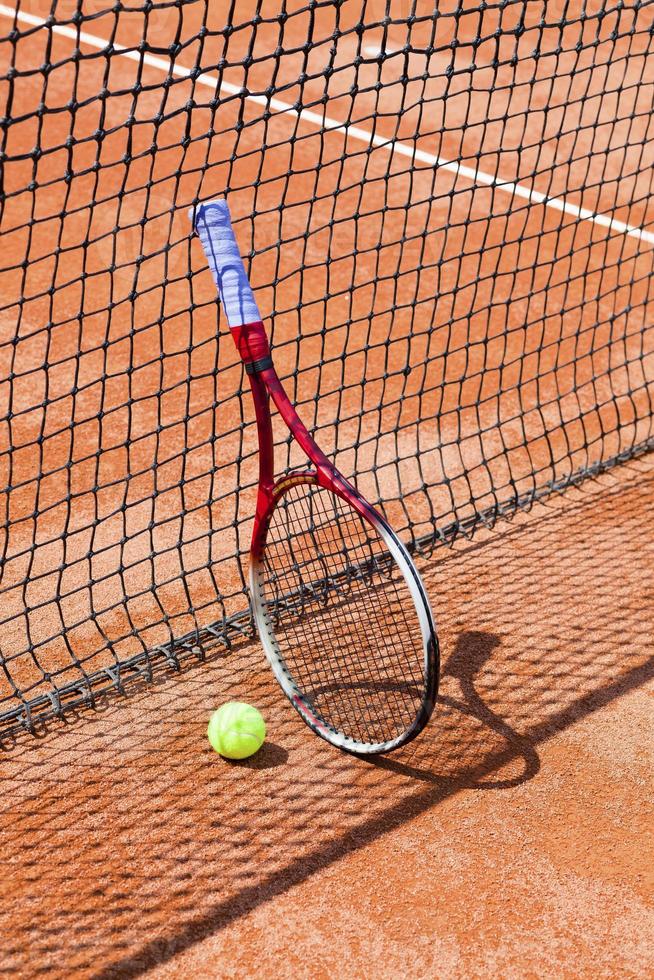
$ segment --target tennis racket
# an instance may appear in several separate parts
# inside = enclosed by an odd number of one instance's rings
[[[276,373],[264,327],[237,246],[226,201],[220,199],[198,205],[190,214],[217,286],[230,329],[250,380],[259,438],[259,486],[250,554],[250,589],[253,614],[262,644],[277,680],[299,714],[315,733],[339,748],[357,754],[385,753],[413,739],[431,716],[437,692],[438,644],[433,618],[423,584],[408,552],[381,514],[362,497],[318,447],[289,400]],[[271,401],[308,459],[308,465],[275,478]]]

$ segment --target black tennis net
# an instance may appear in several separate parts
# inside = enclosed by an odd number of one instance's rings
[[[319,443],[387,515],[410,545],[428,554],[432,547],[653,446],[654,381],[654,118],[653,2],[354,2],[224,3],[206,0],[111,4],[105,0],[22,0],[0,9],[2,255],[0,274],[1,508],[0,725],[25,727],[152,671],[249,634],[244,572],[256,487],[256,438],[240,365],[219,313],[210,276],[190,235],[187,208],[199,200],[226,194],[263,314],[270,325],[278,371]],[[281,431],[277,441],[279,471],[302,463]]]

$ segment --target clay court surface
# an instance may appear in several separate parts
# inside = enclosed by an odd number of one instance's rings
[[[457,4],[444,4],[435,28],[429,4],[409,30],[405,3],[392,8],[399,22],[383,29],[379,4],[365,4],[366,30],[355,31],[362,4],[294,5],[280,27],[276,5],[266,5],[254,30],[254,5],[239,5],[239,30],[225,36],[229,6],[198,1],[116,15],[98,3],[84,21],[77,59],[76,28],[64,3],[56,31],[43,29],[43,6],[37,0],[20,8],[20,41],[0,44],[3,110],[14,121],[6,128],[0,326],[0,403],[6,417],[0,429],[2,583],[0,713],[50,710],[52,690],[64,701],[78,683],[245,609],[244,574],[257,482],[257,446],[249,398],[241,399],[242,369],[215,304],[215,289],[187,215],[192,201],[227,193],[263,315],[269,320],[278,372],[320,444],[408,540],[433,542],[487,522],[551,485],[652,444],[654,367],[654,236],[646,230],[652,220],[654,60],[649,36],[653,10],[596,18],[601,6],[551,4],[551,16],[571,19],[565,29],[543,28],[532,5],[487,10],[481,27],[475,6],[456,19]],[[612,216],[612,228],[484,183],[488,177]],[[305,462],[277,429],[279,468]],[[273,81],[277,100],[269,119],[260,101]],[[133,49],[144,35],[150,44],[144,64]],[[164,42],[171,34],[180,40],[173,63]],[[335,121],[352,121],[354,134],[332,131]],[[11,8],[0,7],[0,26],[11,27]],[[410,37],[411,55],[391,53]],[[383,42],[390,60],[375,60]]]
[[[339,753],[312,736],[281,696],[256,644],[248,644],[122,700],[112,700],[36,741],[27,737],[3,756],[2,832],[5,861],[1,907],[4,971],[24,976],[271,976],[306,977],[649,976],[654,968],[654,918],[651,863],[652,686],[654,467],[642,460],[555,499],[472,545],[458,547],[421,566],[439,621],[445,655],[440,705],[424,737],[388,758],[371,764]],[[254,760],[236,765],[219,760],[204,739],[205,721],[212,707],[235,696],[259,705],[269,721],[269,741]]]
[[[382,31],[385,4],[365,4],[369,30],[356,34],[357,3],[340,4],[336,43],[334,5],[295,3],[281,32],[272,3],[255,30],[220,36],[228,4],[155,5],[147,23],[151,61],[101,53],[87,38],[77,63],[71,36],[42,31],[49,3],[23,3],[25,39],[10,44],[11,8],[0,7],[1,110],[15,120],[6,130],[0,292],[1,512],[0,679],[3,875],[0,884],[0,973],[28,977],[232,976],[347,977],[645,977],[654,971],[652,756],[654,597],[654,428],[653,126],[654,64],[646,3],[636,33],[618,15],[593,19],[602,3],[548,3],[549,15],[572,21],[562,34],[539,27],[541,4],[528,4],[524,32],[515,34],[521,3],[487,11],[483,32],[471,4],[457,26],[459,47],[448,48],[458,4],[443,3],[436,33],[428,16],[411,26],[412,55],[394,59],[410,4],[390,4],[397,23]],[[238,359],[215,306],[215,290],[188,222],[188,205],[226,192],[273,342],[278,373],[321,444],[414,545],[438,624],[443,660],[439,705],[426,734],[399,752],[371,763],[341,754],[312,735],[285,701],[256,642],[244,634],[244,580],[257,477],[256,438]],[[212,754],[204,735],[209,712],[229,699],[249,700],[265,714],[270,737],[258,756],[232,765]],[[89,687],[110,687],[127,661],[150,677],[67,715],[22,733],[25,707],[44,715]],[[143,12],[114,14],[100,0],[87,4],[84,32],[130,47],[144,35]],[[611,217],[612,227],[470,178],[470,169]],[[542,492],[610,465],[609,470],[497,522]],[[324,133],[313,112],[353,121],[360,134]],[[282,105],[310,107],[301,119],[280,107],[267,119],[261,100],[269,84]],[[174,81],[162,95],[171,31],[179,39]],[[277,429],[279,467],[304,462]],[[238,17],[247,23],[258,5],[238,3]],[[41,64],[57,63],[45,86]],[[194,63],[209,73],[191,81]]]

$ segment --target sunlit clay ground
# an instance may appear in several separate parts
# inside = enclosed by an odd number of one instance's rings
[[[440,625],[444,659],[441,701],[429,730],[411,746],[374,764],[343,755],[312,735],[281,696],[257,644],[249,644],[122,699],[114,698],[65,725],[53,723],[46,739],[22,738],[2,755],[3,788],[0,822],[7,870],[0,884],[4,971],[30,975],[125,977],[153,970],[154,976],[473,976],[477,975],[646,976],[654,967],[651,869],[652,688],[654,462],[641,459],[544,505],[468,545],[442,551],[422,568]],[[237,696],[262,708],[270,735],[261,753],[245,764],[228,764],[212,753],[203,733],[212,707]]]

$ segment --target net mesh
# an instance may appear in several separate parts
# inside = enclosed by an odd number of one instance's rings
[[[104,0],[19,0],[14,9],[0,4],[1,195],[0,316],[0,558],[0,716],[3,730],[73,706],[164,663],[204,656],[210,643],[229,644],[249,629],[243,573],[257,486],[256,437],[242,373],[198,245],[191,240],[186,209],[199,199],[226,194],[260,307],[270,326],[278,371],[317,441],[414,548],[449,539],[653,445],[654,63],[652,2],[412,2],[222,2],[109,3]],[[281,429],[277,433],[279,471],[302,463]]]

